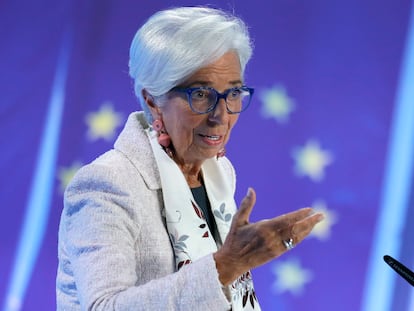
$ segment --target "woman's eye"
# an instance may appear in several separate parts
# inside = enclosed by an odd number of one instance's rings
[[[204,99],[204,98],[208,97],[207,91],[199,90],[192,92],[192,98],[195,99]]]
[[[230,93],[230,97],[234,99],[237,98],[239,98],[241,94],[241,91],[238,89],[234,89],[236,90],[232,90]]]

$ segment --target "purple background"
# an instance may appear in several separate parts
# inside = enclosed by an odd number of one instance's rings
[[[371,248],[380,207],[390,133],[408,31],[412,3],[408,0],[347,1],[317,0],[266,0],[262,1],[208,1],[213,6],[233,11],[244,19],[249,26],[255,45],[254,55],[247,68],[246,82],[257,89],[252,105],[239,119],[226,152],[237,170],[238,186],[236,200],[240,201],[250,185],[257,191],[257,203],[251,217],[252,221],[275,216],[322,200],[336,218],[330,229],[331,235],[323,240],[312,236],[293,251],[253,271],[256,290],[264,310],[360,310],[364,296]],[[139,109],[128,73],[129,45],[138,27],[155,11],[173,6],[206,4],[200,1],[44,1],[0,0],[0,126],[1,130],[0,143],[0,200],[2,211],[0,227],[0,302],[4,305],[11,278],[43,132],[55,74],[63,39],[68,34],[69,65],[64,97],[64,107],[56,169],[46,230],[23,299],[21,310],[55,310],[55,278],[57,263],[57,233],[62,201],[58,171],[75,163],[85,164],[112,146],[114,139],[90,141],[87,136],[86,114],[98,111],[104,102],[110,102],[115,111],[122,114],[122,124],[130,112]],[[323,179],[318,180],[295,174],[293,152],[311,140],[317,141],[321,149],[332,154],[332,163],[326,166]],[[297,262],[314,275],[299,294],[275,291],[277,262]],[[294,104],[294,109],[285,122],[264,116],[262,93],[272,88],[283,88]],[[392,292],[392,310],[408,310],[410,295],[409,284],[398,278]],[[396,256],[405,259],[409,267],[414,265],[411,238]],[[414,220],[411,197],[409,213],[401,216],[405,221]],[[403,239],[413,236],[406,227]]]

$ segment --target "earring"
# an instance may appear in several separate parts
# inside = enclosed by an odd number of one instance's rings
[[[169,135],[165,133],[161,132],[160,133],[158,137],[158,141],[160,145],[166,148],[168,148],[169,147],[171,143],[171,139]]]
[[[217,153],[216,158],[217,160],[221,157],[225,156],[226,151],[225,148],[223,148]]]
[[[165,150],[170,157],[172,157],[172,151],[170,147],[171,143],[171,139],[170,137],[165,130],[162,120],[158,119],[157,119],[153,121],[152,126],[155,131],[158,132],[158,143],[162,146],[163,146]]]
[[[162,121],[158,119],[157,119],[153,121],[152,126],[154,130],[158,132],[162,130],[163,126],[164,126]]]

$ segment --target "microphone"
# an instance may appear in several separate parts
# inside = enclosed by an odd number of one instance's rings
[[[409,283],[413,286],[414,286],[414,272],[409,269],[397,260],[386,254],[383,258],[386,263],[402,277]]]

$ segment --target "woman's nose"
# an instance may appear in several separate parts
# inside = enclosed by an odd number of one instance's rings
[[[216,123],[223,124],[227,121],[229,114],[227,110],[226,102],[224,98],[220,98],[214,110],[210,112],[209,116],[209,120]]]

